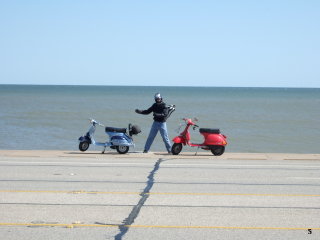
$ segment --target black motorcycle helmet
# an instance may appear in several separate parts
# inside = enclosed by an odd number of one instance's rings
[[[130,136],[139,134],[141,132],[141,128],[137,125],[132,125],[130,122],[128,129],[129,127],[129,134]]]
[[[154,96],[155,102],[157,103],[161,103],[162,101],[162,97],[160,93],[156,93]]]

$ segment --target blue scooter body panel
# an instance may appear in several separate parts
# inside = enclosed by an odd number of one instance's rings
[[[90,145],[92,143],[91,139],[87,136],[81,136],[80,138],[79,136],[79,140],[78,138],[79,142],[86,142],[84,141],[89,142]]]
[[[110,141],[110,143],[114,146],[134,146],[131,136],[130,138],[126,133],[120,132],[111,132],[107,131],[105,132],[109,135]]]

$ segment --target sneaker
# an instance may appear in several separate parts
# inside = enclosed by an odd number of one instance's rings
[[[170,151],[168,151],[168,155],[171,155],[173,153]]]
[[[143,153],[148,153],[148,151],[146,150],[144,150]]]

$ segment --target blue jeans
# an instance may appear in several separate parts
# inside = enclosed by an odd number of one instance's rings
[[[149,135],[147,140],[145,146],[144,150],[149,151],[150,148],[159,130],[166,147],[166,148],[168,152],[171,152],[171,146],[168,135],[167,129],[166,122],[160,122],[154,121],[151,127]]]

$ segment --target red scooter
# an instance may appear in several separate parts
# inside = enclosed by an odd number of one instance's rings
[[[186,125],[185,129],[181,132],[179,136],[176,136],[173,140],[174,143],[171,149],[172,154],[174,155],[178,155],[181,151],[183,147],[183,145],[188,145],[192,147],[196,147],[201,148],[205,150],[211,150],[212,154],[216,156],[219,156],[223,154],[225,150],[225,146],[227,145],[226,136],[222,134],[221,134],[219,129],[207,128],[200,128],[199,131],[204,137],[204,142],[200,144],[192,143],[190,141],[191,137],[189,131],[190,126],[193,126],[193,130],[200,127],[194,123],[191,119],[183,118],[184,122],[185,120]],[[197,122],[197,119],[193,120]]]

